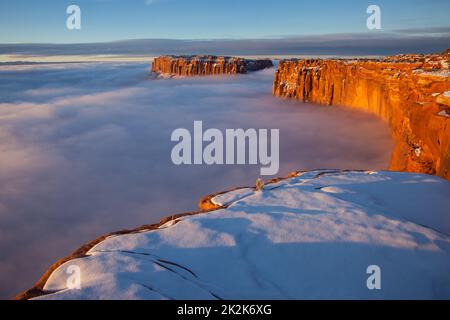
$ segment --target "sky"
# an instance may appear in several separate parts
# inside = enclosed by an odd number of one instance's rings
[[[274,38],[323,34],[342,34],[366,32],[367,7],[372,3],[381,6],[382,22],[382,30],[372,30],[373,34],[395,30],[416,29],[425,30],[450,26],[448,15],[450,11],[450,0],[343,0],[339,1],[323,0],[319,1],[287,0],[232,0],[222,1],[200,0],[55,0],[1,0],[0,5],[0,43],[6,44],[17,43],[87,43],[134,39],[241,39]],[[81,30],[67,30],[66,25],[67,14],[65,9],[72,4],[77,4],[81,9]]]

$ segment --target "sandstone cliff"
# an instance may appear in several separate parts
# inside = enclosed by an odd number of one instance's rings
[[[169,76],[194,76],[209,75],[232,74],[243,74],[252,71],[262,70],[273,66],[272,61],[267,59],[259,60],[252,60],[232,57],[202,56],[162,56],[154,59],[152,66],[152,72]]]
[[[280,62],[274,78],[273,94],[280,97],[293,98],[303,101],[331,105],[343,105],[374,112],[389,123],[397,143],[391,159],[391,169],[396,170],[434,174],[450,180],[450,73],[449,69],[450,51],[440,55],[400,55],[378,60],[288,60]]]

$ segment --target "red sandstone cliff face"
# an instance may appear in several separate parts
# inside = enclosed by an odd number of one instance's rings
[[[274,66],[271,60],[251,60],[239,58],[229,57],[203,56],[160,56],[162,57],[155,58],[152,64],[152,72],[170,76],[194,76],[209,75],[232,74],[243,74],[249,71],[256,71]]]
[[[450,180],[450,73],[449,69],[450,59],[450,51],[440,55],[405,55],[390,57],[380,60],[311,60],[281,61],[275,74],[273,90],[273,94],[277,96],[297,99],[303,101],[331,105],[343,105],[374,112],[389,123],[397,143],[391,159],[391,169],[396,170],[434,174]]]

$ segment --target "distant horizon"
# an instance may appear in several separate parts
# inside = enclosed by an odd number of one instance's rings
[[[0,41],[0,45],[69,45],[92,44],[98,44],[137,41],[146,41],[150,40],[169,41],[197,42],[206,41],[248,41],[291,40],[314,39],[322,40],[323,39],[338,39],[343,36],[347,40],[357,37],[367,37],[368,39],[379,38],[390,38],[394,37],[411,38],[431,37],[436,38],[450,38],[450,26],[445,26],[425,28],[406,28],[387,30],[383,29],[378,31],[364,30],[349,32],[312,33],[304,33],[281,35],[276,36],[270,35],[255,37],[248,36],[236,37],[192,37],[188,38],[174,37],[138,37],[120,38],[105,40],[72,42],[70,41],[65,42],[55,41],[30,41],[26,42],[14,41]]]
[[[0,54],[58,55],[129,54],[137,55],[188,54],[242,55],[389,55],[403,53],[436,53],[450,48],[450,22],[447,14],[450,10],[450,2],[446,0],[398,0],[394,1],[378,0],[373,3],[366,0],[343,0],[338,3],[332,0],[313,2],[301,0],[280,0],[276,2],[265,0],[248,0],[244,1],[230,0],[218,2],[205,0],[182,1],[178,0],[97,0],[57,1],[5,0],[0,2]],[[370,26],[371,20],[376,14],[377,25]]]
[[[405,29],[381,33],[363,32],[289,36],[273,38],[257,38],[235,39],[231,38],[213,39],[186,39],[154,38],[124,39],[111,41],[76,43],[0,43],[0,54],[57,55],[93,55],[97,54],[122,55],[200,54],[231,55],[384,55],[406,53],[434,53],[444,51],[450,47],[450,26],[440,28]]]

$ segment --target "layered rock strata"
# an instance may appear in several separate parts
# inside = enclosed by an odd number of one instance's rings
[[[318,59],[302,60],[286,60],[280,62],[274,78],[273,91],[274,96],[298,99],[302,101],[330,105],[341,105],[353,107],[375,113],[390,124],[396,144],[389,167],[394,170],[424,173],[437,175],[450,180],[450,73],[449,69],[450,50],[442,54],[424,55],[399,55],[377,60],[322,60]]]
[[[215,75],[219,75],[226,74],[230,75],[237,74],[244,74],[251,71],[256,71],[271,67],[274,65],[270,59],[252,60],[234,57],[212,56],[162,56],[154,59],[152,66],[152,72],[166,76],[192,76]]]

